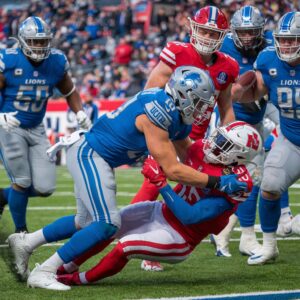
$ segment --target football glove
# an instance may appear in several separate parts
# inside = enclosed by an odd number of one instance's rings
[[[20,126],[20,122],[15,116],[18,112],[16,111],[14,112],[4,113],[0,113],[0,126],[2,126],[5,130],[9,132],[11,130]]]
[[[89,130],[92,126],[92,125],[91,121],[87,115],[84,111],[81,110],[76,113],[76,118],[79,125],[79,126],[83,129]]]
[[[227,193],[228,194],[233,194],[240,191],[249,192],[249,188],[250,190],[251,188],[247,183],[240,180],[239,181],[240,176],[236,174],[231,174],[233,175],[228,175],[220,176],[220,181],[218,189],[223,192]]]
[[[71,274],[69,274],[57,275],[57,280],[62,283],[66,285],[72,286],[73,285],[80,285],[84,284],[80,281],[79,272],[75,272]]]
[[[150,182],[151,183],[155,185],[159,188],[161,188],[167,185],[166,176],[162,169],[158,164],[153,158],[152,156],[148,156],[148,157],[144,162],[143,167],[141,172]]]

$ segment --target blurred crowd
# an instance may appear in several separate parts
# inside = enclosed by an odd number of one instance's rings
[[[81,94],[86,98],[99,98],[114,99],[130,97],[143,88],[149,74],[158,61],[159,54],[167,41],[174,40],[185,42],[189,42],[189,33],[187,17],[192,15],[201,7],[208,5],[214,5],[222,9],[230,19],[231,15],[241,6],[247,4],[259,7],[267,19],[266,28],[272,29],[282,14],[291,10],[299,10],[300,1],[292,1],[284,0],[276,2],[271,0],[259,1],[233,1],[229,0],[203,1],[182,0],[172,1],[151,1],[152,14],[149,28],[146,33],[144,24],[135,22],[134,15],[137,4],[141,3],[147,6],[150,1],[121,1],[121,5],[117,6],[103,7],[99,5],[99,1],[89,0],[28,0],[28,5],[25,9],[16,7],[7,9],[0,6],[0,48],[11,47],[15,41],[8,38],[16,37],[19,23],[31,15],[41,16],[52,28],[54,35],[54,46],[62,50],[67,56],[71,66],[72,74]]]

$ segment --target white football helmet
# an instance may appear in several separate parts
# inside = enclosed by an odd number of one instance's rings
[[[231,19],[231,26],[232,37],[234,42],[237,47],[246,50],[256,48],[262,44],[263,40],[263,32],[265,23],[265,19],[259,10],[259,9],[252,6],[244,6],[235,12]]]
[[[181,114],[183,122],[188,125],[195,124],[197,125],[203,122],[203,116],[210,116],[206,112],[214,106],[215,100],[215,88],[212,80],[209,74],[204,70],[191,66],[183,66],[176,68],[167,84],[166,83],[165,89],[166,93],[171,96],[177,108]]]
[[[227,165],[236,164],[244,164],[251,161],[262,149],[262,140],[260,135],[254,127],[245,122],[241,121],[235,121],[226,125],[216,128],[212,134],[205,142],[204,147],[204,151],[206,158],[210,163]]]
[[[51,47],[51,42],[53,36],[49,27],[41,18],[33,16],[34,17],[29,17],[21,23],[19,29],[18,34],[18,38],[20,45],[20,47],[25,55],[34,61],[41,61],[45,59],[49,56]]]
[[[300,12],[289,12],[280,18],[280,19],[273,33],[275,45],[276,52],[279,59],[288,62],[294,61],[300,57]]]
[[[196,49],[200,53],[206,55],[211,54],[219,49],[221,46],[229,27],[226,16],[221,10],[214,6],[207,6],[198,10],[194,16],[189,19],[191,31],[191,37],[190,39],[191,43]],[[208,33],[210,33],[210,36],[215,36],[215,38],[208,37]]]

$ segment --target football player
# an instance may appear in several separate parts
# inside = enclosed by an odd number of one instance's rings
[[[161,169],[153,159],[146,159],[143,169],[144,176],[159,188],[165,202],[155,201],[147,201],[127,206],[121,210],[122,227],[115,237],[119,239],[117,244],[97,265],[86,272],[59,275],[58,280],[69,285],[87,284],[115,274],[121,271],[131,258],[148,259],[170,263],[178,263],[187,259],[196,246],[210,233],[218,233],[225,227],[231,214],[236,210],[239,203],[244,201],[248,196],[244,193],[239,193],[228,195],[214,189],[204,189],[178,184],[173,191],[167,183],[166,178]],[[241,164],[252,159],[261,150],[262,142],[258,132],[251,126],[244,122],[237,121],[216,129],[213,135],[207,140],[197,140],[188,150],[186,164],[194,169],[213,175],[219,175],[227,173],[239,174],[239,179],[252,186],[251,178],[245,166]],[[104,249],[107,244],[98,246]],[[73,267],[78,262],[73,261]],[[63,267],[68,270],[68,265]]]
[[[68,290],[67,286],[56,281],[56,274],[58,267],[71,261],[102,241],[107,241],[115,234],[120,226],[121,219],[116,204],[116,187],[113,169],[121,165],[134,163],[148,150],[163,168],[168,178],[172,180],[199,187],[217,188],[227,193],[249,190],[247,184],[238,180],[238,176],[234,174],[230,175],[212,176],[199,172],[177,161],[178,154],[184,162],[186,151],[190,143],[188,136],[191,129],[191,124],[204,113],[214,100],[214,86],[209,74],[199,68],[184,66],[176,69],[164,89],[152,88],[139,93],[116,110],[100,117],[88,133],[83,135],[78,132],[73,133],[70,137],[62,140],[67,147],[67,166],[74,180],[78,214],[61,218],[40,230],[29,235],[17,233],[9,236],[8,242],[15,257],[15,266],[18,273],[25,279],[28,272],[28,260],[31,252],[27,246],[27,239],[33,240],[36,247],[42,244],[71,237],[70,240],[40,266],[38,266],[31,272],[27,282],[29,286],[57,290]]]
[[[231,85],[237,78],[239,71],[239,67],[236,61],[229,56],[218,51],[221,46],[225,36],[228,31],[228,23],[226,17],[222,11],[214,6],[206,6],[197,11],[193,17],[189,19],[191,37],[189,43],[175,42],[169,42],[162,51],[160,55],[160,61],[151,73],[145,88],[156,87],[156,86],[163,87],[169,79],[174,69],[179,66],[184,65],[192,65],[208,71],[214,82],[216,90],[216,99],[220,112],[221,124],[225,124],[235,120],[230,95]],[[209,123],[210,117],[213,110],[213,105],[200,118],[196,124],[193,124],[190,136],[193,140],[203,138]],[[131,203],[147,200],[156,200],[159,194],[158,188],[145,179],[141,188],[134,198]],[[161,265],[143,260],[141,267],[146,270],[151,270],[158,271],[163,269]]]
[[[246,5],[242,7],[235,12],[230,20],[231,33],[227,34],[221,47],[220,51],[225,53],[236,59],[240,67],[240,75],[250,70],[253,70],[253,65],[258,55],[264,48],[273,44],[273,39],[271,31],[264,31],[265,19],[258,8]],[[238,215],[242,231],[239,249],[242,254],[251,255],[259,250],[261,246],[256,239],[254,228],[256,213],[256,206],[260,182],[256,180],[251,194],[246,202],[239,206],[237,213],[232,215],[228,226],[217,236],[213,236],[213,241],[216,246],[216,255],[219,256],[231,257],[228,246],[229,242],[230,234],[237,221],[237,215]],[[266,108],[267,101],[263,98],[259,100],[251,103],[244,103],[234,102],[233,106],[236,119],[244,121],[254,126],[260,133],[263,137],[263,129],[262,122]],[[262,156],[265,154],[262,152],[253,160],[256,165],[263,161]],[[258,165],[257,168],[262,168]]]
[[[54,162],[50,162],[46,154],[49,144],[42,121],[46,111],[47,101],[53,94],[56,87],[66,99],[70,107],[76,114],[78,123],[87,130],[91,124],[87,116],[83,111],[80,97],[68,73],[69,65],[65,55],[57,49],[51,48],[52,34],[48,25],[40,17],[29,17],[21,23],[18,32],[18,47],[1,50],[0,55],[0,85],[2,100],[0,115],[0,137],[1,159],[11,181],[11,186],[0,190],[0,212],[3,213],[3,207],[8,203],[17,232],[27,231],[26,218],[26,210],[28,198],[36,196],[46,197],[52,194],[55,188],[56,175]]]
[[[261,226],[263,231],[263,246],[260,252],[248,258],[248,265],[257,265],[266,263],[275,260],[279,253],[276,240],[276,231],[278,222],[280,215],[280,196],[285,190],[300,178],[300,134],[299,130],[300,126],[299,115],[300,110],[298,81],[300,80],[298,71],[300,63],[300,12],[290,12],[281,17],[273,34],[274,37],[275,47],[268,47],[260,53],[254,65],[256,72],[256,82],[252,87],[246,90],[238,82],[232,90],[233,96],[240,97],[244,101],[250,101],[254,99],[259,99],[264,95],[269,94],[269,98],[279,111],[280,117],[280,127],[281,131],[264,164],[264,171],[261,186],[261,192],[259,208]]]

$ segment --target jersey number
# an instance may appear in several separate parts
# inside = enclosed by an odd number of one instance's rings
[[[279,87],[278,89],[277,87],[278,103],[281,111],[281,115],[286,118],[296,119],[300,119],[300,111],[299,107],[298,109],[295,107],[300,105],[300,88],[295,88],[295,100],[296,106],[293,102],[293,91],[294,89],[287,87]]]
[[[20,85],[19,90],[17,94],[16,101],[14,101],[14,106],[17,110],[24,111],[36,112],[40,112],[44,106],[45,101],[48,99],[49,95],[49,86],[36,86],[24,85]]]

